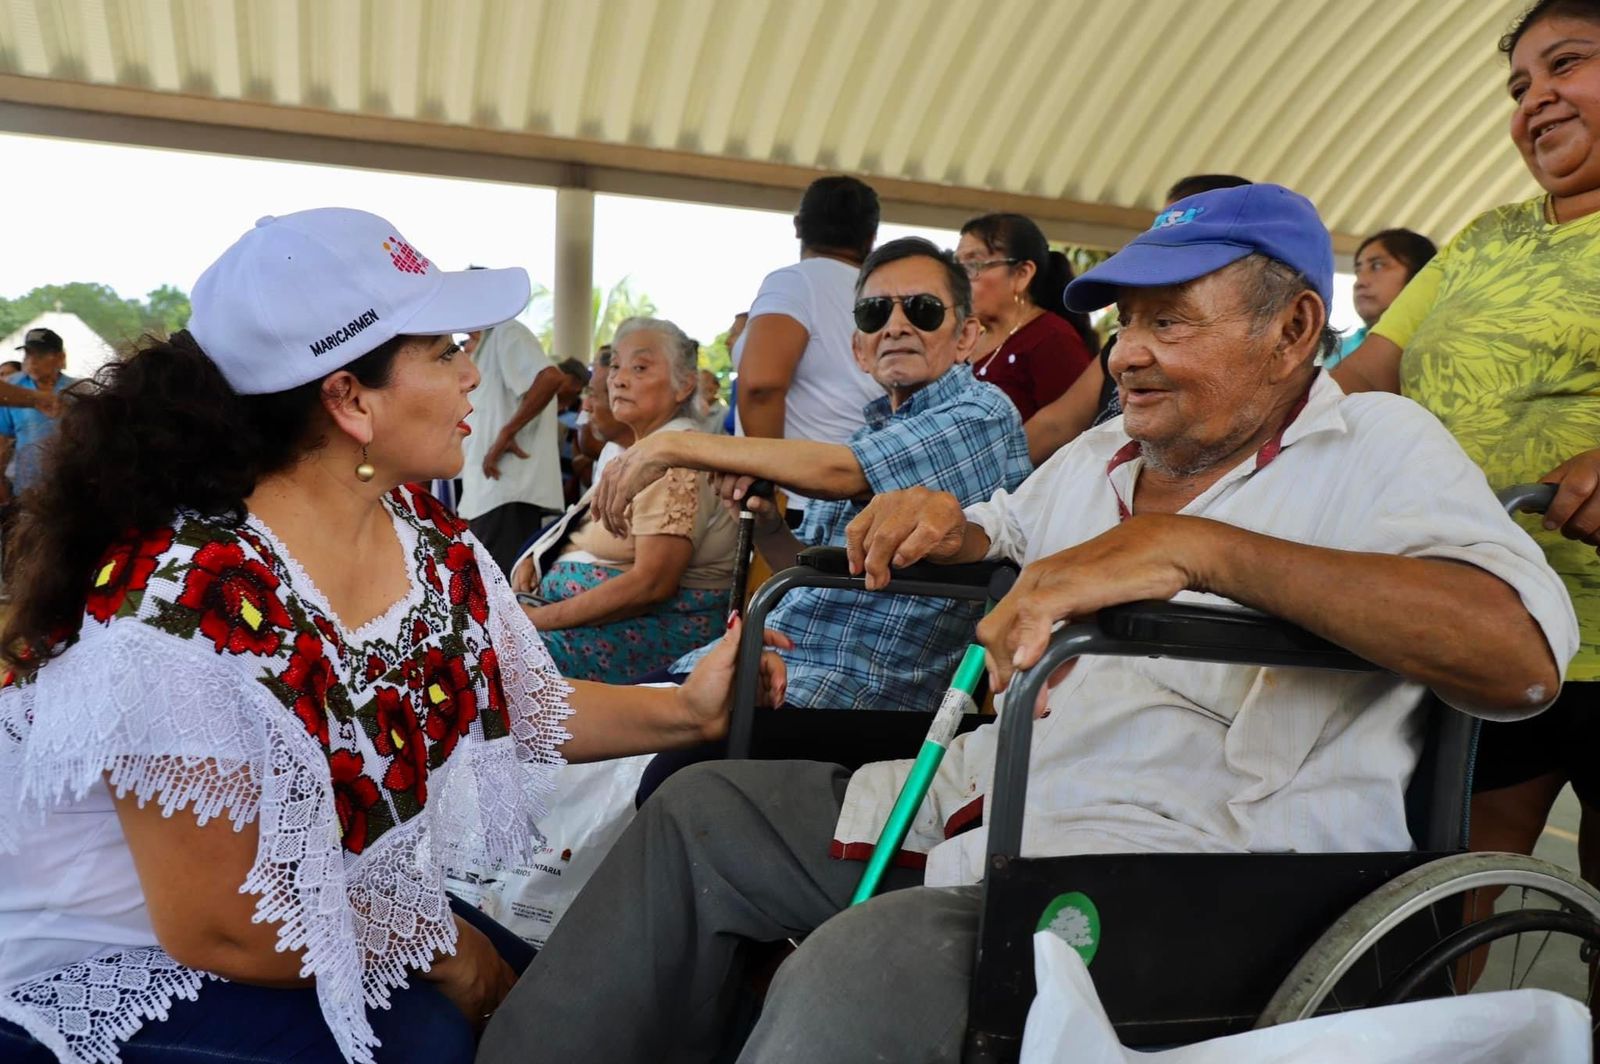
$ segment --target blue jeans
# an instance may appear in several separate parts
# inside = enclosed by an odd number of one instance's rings
[[[261,1064],[343,1064],[343,1059],[323,1019],[314,989],[273,989],[207,979],[195,1001],[172,1001],[167,1020],[148,1022],[120,1047],[123,1064],[217,1064],[234,1061]],[[389,1009],[368,1009],[368,1016],[382,1045],[374,1052],[379,1064],[471,1064],[477,1047],[470,1022],[432,983],[413,978],[407,987],[392,992]],[[482,913],[452,898],[452,909],[485,935],[519,976],[533,959],[535,949]],[[55,1056],[19,1028],[0,1019],[0,1060],[10,1064],[52,1064]]]

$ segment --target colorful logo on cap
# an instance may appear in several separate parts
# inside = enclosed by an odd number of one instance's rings
[[[392,235],[383,244],[383,248],[390,253],[391,260],[397,269],[407,273],[425,274],[431,264],[429,260],[409,244],[396,236]]]
[[[1206,209],[1203,205],[1182,210],[1170,210],[1158,215],[1150,228],[1155,229],[1162,229],[1194,222]]]

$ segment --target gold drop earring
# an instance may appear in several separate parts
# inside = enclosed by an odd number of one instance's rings
[[[374,479],[376,471],[368,460],[368,447],[364,444],[362,448],[362,462],[356,466],[354,473],[357,479],[365,483]]]

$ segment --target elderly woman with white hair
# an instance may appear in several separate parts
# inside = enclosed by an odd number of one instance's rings
[[[676,468],[634,499],[630,532],[625,538],[612,535],[597,520],[585,519],[538,586],[545,605],[525,607],[564,677],[624,683],[657,670],[721,634],[737,532],[706,472]],[[695,348],[677,325],[660,319],[631,318],[617,329],[608,386],[612,412],[642,440],[653,432],[697,430],[700,405]],[[527,574],[518,572],[513,583],[526,582]]]

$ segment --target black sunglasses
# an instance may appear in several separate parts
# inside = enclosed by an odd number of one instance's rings
[[[878,296],[859,299],[854,306],[854,318],[857,328],[864,333],[876,333],[887,325],[896,303],[900,304],[907,319],[914,328],[924,332],[936,331],[943,323],[947,308],[942,299],[932,294],[922,293],[902,297],[894,296]]]

